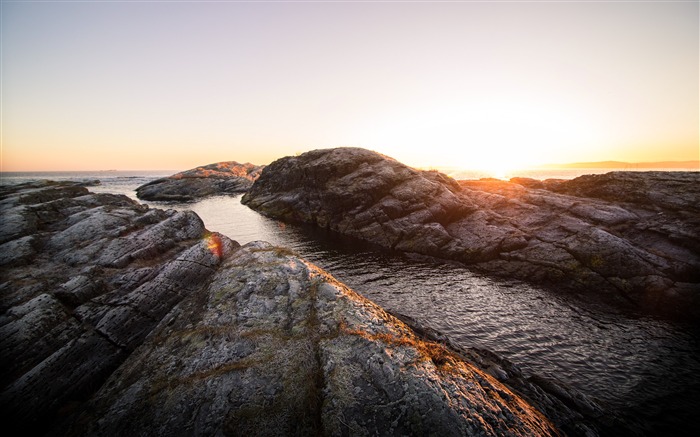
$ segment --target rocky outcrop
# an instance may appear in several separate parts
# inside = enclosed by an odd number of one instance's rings
[[[660,212],[672,212],[681,214],[682,218],[697,219],[700,214],[700,183],[700,172],[661,172],[657,171],[639,172],[623,172],[617,171],[604,174],[584,175],[569,181],[561,181],[548,187],[551,191],[582,197],[596,198],[623,204],[631,204]],[[697,225],[697,221],[689,224]]]
[[[559,435],[561,428],[575,435],[595,435],[596,406],[589,413],[558,408],[569,392],[557,388],[548,392],[533,382],[537,396],[528,395],[538,408],[496,379],[517,380],[517,372],[481,352],[458,350],[419,327],[415,330],[289,251],[259,241],[242,247],[224,236],[208,232],[194,213],[150,209],[123,196],[89,193],[85,188],[63,184],[27,185],[3,191],[1,200],[3,257],[0,303],[0,406],[5,431],[35,435],[422,435]]]
[[[289,221],[309,223],[393,249],[463,262],[487,273],[522,279],[553,286],[562,291],[591,292],[621,304],[632,304],[651,312],[697,319],[700,315],[700,217],[698,213],[700,173],[625,173],[592,180],[579,178],[569,182],[551,181],[536,187],[494,180],[457,182],[439,173],[415,170],[378,153],[356,148],[340,148],[308,152],[297,157],[283,158],[270,164],[242,200],[248,206],[269,216]],[[617,185],[607,182],[611,178],[618,180]]]
[[[207,233],[201,220],[194,213],[156,210],[140,205],[124,196],[89,193],[86,188],[65,184],[23,185],[4,192],[0,205],[3,220],[0,229],[1,255],[0,314],[0,401],[4,426],[19,427],[28,434],[44,431],[48,425],[69,414],[95,391],[106,379],[141,343],[166,314],[185,297],[202,290],[220,262],[237,244],[220,235]],[[211,241],[220,242],[215,251],[210,250]]]
[[[168,177],[155,180],[138,187],[136,191],[137,197],[144,200],[159,201],[190,201],[207,196],[216,195],[241,193],[247,191],[258,177],[264,166],[258,166],[248,163],[243,164],[233,161],[216,163],[188,170]]]
[[[395,435],[435,433],[439,435],[556,435],[555,428],[546,418],[499,383],[442,346],[421,341],[406,326],[316,268],[285,251],[262,243],[253,243],[233,253],[215,276],[206,292],[185,301],[160,323],[149,340],[110,378],[77,421],[72,433],[135,435],[154,422],[159,436],[177,433],[245,435]]]
[[[523,177],[512,177],[509,182],[521,185],[527,188],[542,189],[546,189],[554,191],[558,185],[567,181],[563,179],[551,179],[539,180],[531,178]]]

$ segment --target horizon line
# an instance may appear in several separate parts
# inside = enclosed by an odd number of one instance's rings
[[[630,162],[626,161],[606,160],[602,161],[587,161],[563,163],[548,163],[529,165],[514,170],[530,170],[545,169],[552,170],[556,169],[587,168],[613,168],[617,169],[630,167],[656,169],[668,168],[694,170],[700,170],[700,160],[674,160]],[[196,168],[206,164],[202,164],[186,169],[97,169],[75,170],[12,170],[8,171],[0,170],[0,174],[23,173],[103,173],[126,172],[161,172],[165,173],[170,172],[174,173]],[[481,169],[464,166],[436,165],[430,165],[423,167],[415,167],[425,169],[458,169],[474,171],[481,171]]]

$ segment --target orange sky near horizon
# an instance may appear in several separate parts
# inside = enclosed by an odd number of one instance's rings
[[[41,3],[2,2],[2,136],[0,171],[182,170],[213,162],[233,160],[265,165],[277,158],[319,148],[350,146],[370,148],[416,167],[450,166],[485,171],[531,167],[538,164],[612,160],[631,162],[700,160],[700,9],[697,2],[617,2],[309,3],[301,2],[279,3],[78,3],[61,1]]]

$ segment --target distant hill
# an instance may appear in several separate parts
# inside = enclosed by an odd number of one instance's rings
[[[573,169],[596,168],[604,168],[632,170],[645,169],[673,169],[700,170],[700,161],[695,160],[691,161],[671,161],[645,162],[633,163],[618,161],[581,162],[577,163],[559,164],[547,164],[539,166],[539,168],[556,169],[562,169],[569,168]]]

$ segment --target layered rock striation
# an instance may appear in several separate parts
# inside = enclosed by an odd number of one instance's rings
[[[84,187],[50,183],[3,189],[0,198],[2,252],[0,290],[0,409],[5,430],[33,435],[426,435],[560,435],[562,429],[574,435],[595,435],[595,422],[601,410],[558,386],[531,381],[485,352],[457,350],[424,328],[412,328],[289,251],[259,241],[242,247],[227,237],[207,231],[195,213],[150,209],[123,196],[89,193]],[[521,388],[524,398],[496,378]]]
[[[0,292],[0,391],[0,402],[5,426],[14,425],[29,434],[45,431],[49,425],[68,415],[97,389],[109,376],[141,343],[166,314],[186,296],[202,291],[222,258],[238,244],[216,234],[208,235],[200,218],[194,213],[150,209],[123,196],[91,193],[84,187],[48,183],[3,190],[0,208],[3,220],[0,226]],[[210,250],[208,239],[220,242],[218,252]]]
[[[616,302],[629,303],[652,312],[698,319],[700,312],[700,172],[617,173],[535,185],[524,180],[522,184],[491,180],[458,182],[440,173],[415,170],[378,153],[356,148],[336,148],[309,152],[296,157],[285,157],[270,164],[242,200],[248,206],[269,216],[288,221],[307,223],[374,243],[388,248],[462,262],[487,273],[527,280],[574,292],[594,292]]]
[[[153,423],[159,436],[180,433],[204,435],[398,435],[435,433],[441,435],[556,435],[555,427],[539,412],[502,385],[443,346],[422,341],[402,323],[298,257],[264,243],[254,243],[234,252],[214,277],[207,291],[184,301],[163,320],[143,346],[115,372],[76,421],[70,433],[134,435]]]
[[[190,201],[212,195],[235,194],[247,191],[258,177],[264,166],[258,166],[248,163],[242,164],[232,161],[211,164],[182,172],[152,181],[137,188],[136,193],[138,198],[145,200],[158,201]]]

